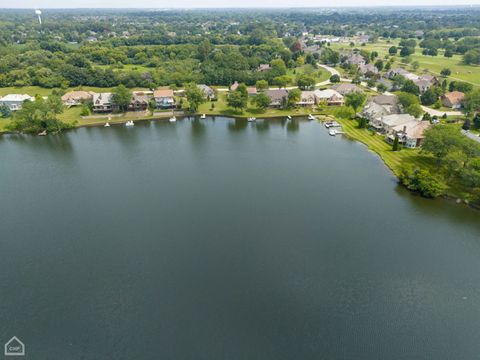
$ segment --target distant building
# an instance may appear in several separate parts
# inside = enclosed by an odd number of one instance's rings
[[[93,98],[93,111],[96,112],[108,112],[117,110],[118,108],[113,102],[112,97],[113,99],[113,95],[114,94],[105,92],[106,93],[94,93]]]
[[[414,121],[416,121],[414,117],[412,115],[408,114],[390,114],[392,115],[387,115],[383,116],[381,121],[382,123],[381,131],[386,134],[390,134],[393,129],[398,126]]]
[[[328,106],[336,105],[340,106],[344,104],[344,97],[340,93],[335,90],[331,89],[327,89],[325,90],[315,90],[314,92],[316,103],[318,104],[322,102],[326,102]]]
[[[5,96],[0,98],[0,104],[8,106],[11,111],[15,111],[21,109],[24,102],[27,101],[33,101],[36,99],[35,98],[29,95],[25,94],[9,94]]]
[[[82,104],[82,102],[92,100],[93,98],[93,94],[95,93],[83,91],[72,91],[64,94],[61,98],[65,106],[76,106]]]
[[[132,99],[128,107],[129,110],[134,111],[144,111],[148,109],[150,98],[149,96],[142,92],[134,92],[132,95]]]
[[[349,93],[358,92],[362,93],[364,92],[361,88],[354,84],[348,83],[339,83],[332,86],[332,89],[344,96]]]
[[[262,72],[269,71],[271,68],[272,67],[268,64],[260,64],[258,68],[257,69],[258,72]]]
[[[154,91],[154,97],[156,104],[156,108],[167,109],[174,108],[176,104],[173,90],[169,89],[158,89]]]
[[[383,128],[383,124],[382,120],[384,116],[388,115],[397,114],[400,112],[396,96],[386,95],[379,95],[372,98],[366,105],[363,110],[361,114],[364,118],[368,119],[370,127],[380,132]]]
[[[270,89],[265,91],[265,93],[270,99],[270,107],[276,107],[276,108],[280,107],[285,103],[286,103],[288,96],[288,91],[285,89]]]
[[[442,94],[441,100],[443,105],[450,108],[456,109],[460,109],[463,105],[465,94],[462,92],[456,91],[452,91],[454,92],[448,92],[443,95]]]
[[[230,91],[234,91],[238,88],[239,84],[236,80],[232,85],[230,85],[229,89]]]
[[[256,96],[257,94],[257,88],[255,87],[247,87],[247,92],[249,96]]]
[[[314,91],[303,91],[302,90],[300,99],[297,103],[296,101],[296,105],[304,107],[311,107],[315,105],[316,101],[315,95]]]
[[[413,120],[393,127],[390,132],[386,137],[386,141],[390,143],[394,142],[395,137],[398,137],[399,143],[403,145],[408,148],[414,148],[419,147],[422,145],[424,138],[424,133],[431,125],[429,121]]]
[[[200,84],[196,86],[202,91],[204,95],[208,100],[212,100],[215,99],[215,91],[210,87],[204,84]]]

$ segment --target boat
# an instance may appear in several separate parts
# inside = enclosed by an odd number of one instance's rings
[[[134,123],[131,119],[129,122],[128,120],[125,124],[125,126],[129,127],[134,126]]]
[[[333,130],[329,130],[329,135],[331,136],[335,136],[337,132],[335,129],[331,129]]]
[[[315,117],[311,114],[308,115],[308,120],[315,120]]]
[[[169,119],[169,122],[176,122],[176,118],[177,117],[173,116]]]
[[[256,121],[256,118],[254,117],[250,117],[246,120],[249,122],[253,122]]]
[[[200,119],[205,119],[206,118],[206,114],[202,114],[200,117]]]
[[[108,123],[107,121],[104,125],[104,127],[110,127],[109,121]]]
[[[47,135],[47,131],[45,130],[43,131],[38,133],[38,136],[46,136]]]
[[[287,117],[288,120],[292,120],[292,118],[289,114]]]

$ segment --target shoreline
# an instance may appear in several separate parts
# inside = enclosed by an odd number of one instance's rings
[[[355,141],[365,146],[367,150],[375,154],[381,161],[401,187],[407,188],[400,183],[396,170],[383,155],[367,142],[349,132],[348,126],[346,129],[345,123],[354,120],[344,119],[337,119],[329,114],[312,112],[311,114],[316,117],[316,121],[322,123],[326,121],[333,120],[338,121],[342,126],[344,130],[343,135],[350,140]],[[470,208],[476,210],[480,210],[480,205],[473,203],[466,199],[463,199],[456,195],[447,192],[439,196],[442,199],[457,205],[465,205]],[[142,117],[135,119],[126,119],[118,118],[118,120],[108,121],[111,125],[116,126],[124,125],[128,121],[138,122],[153,121],[167,121],[172,115],[170,114],[167,116]],[[76,124],[71,130],[90,127],[102,127],[107,121],[103,119],[86,124]],[[217,114],[212,114],[204,113],[208,117],[222,117],[237,120],[237,119],[247,121],[248,116],[241,116]],[[286,115],[267,115],[258,118],[262,120],[279,120],[286,117]],[[201,113],[194,113],[190,114],[175,115],[179,119],[191,118],[197,118],[201,116]],[[34,134],[25,134],[16,132],[0,131],[0,136],[5,135],[12,135],[16,134],[38,136]],[[291,118],[305,118],[309,115],[301,114],[291,114]],[[416,192],[408,190],[412,193]]]

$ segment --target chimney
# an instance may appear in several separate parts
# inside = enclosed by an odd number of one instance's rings
[[[403,133],[406,134],[407,128],[405,124],[403,127]]]

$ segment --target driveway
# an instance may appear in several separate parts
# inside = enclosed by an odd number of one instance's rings
[[[432,116],[442,117],[445,113],[448,116],[461,116],[462,114],[462,112],[458,111],[441,111],[424,106],[421,106],[421,107],[423,111],[428,113]]]
[[[462,131],[463,134],[471,139],[476,141],[479,142],[480,142],[480,138],[479,136],[468,131]]]

